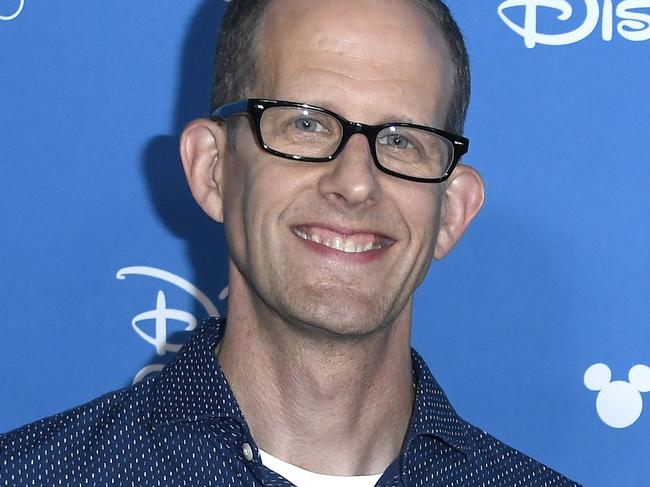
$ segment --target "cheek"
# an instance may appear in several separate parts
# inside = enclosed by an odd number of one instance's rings
[[[236,160],[230,160],[225,162],[223,178],[223,187],[222,191],[224,215],[224,223],[227,230],[236,228],[239,234],[243,213],[243,209],[246,205],[244,200],[248,193],[244,167]]]
[[[229,240],[233,243],[239,242],[240,248],[244,240],[245,251],[252,251],[256,241],[264,240],[266,245],[270,245],[272,233],[276,232],[284,211],[291,202],[300,179],[295,168],[283,161],[254,149],[241,148],[234,157],[229,160],[224,173],[224,217]]]
[[[411,185],[408,191],[398,195],[402,214],[410,229],[413,240],[422,240],[425,245],[429,241],[435,241],[436,236],[440,226],[443,196],[440,185],[432,186],[428,186],[421,183],[414,183],[418,186]]]
[[[255,201],[259,193],[256,189],[258,177],[256,169],[257,163],[251,156],[250,151],[244,148],[249,142],[240,136],[237,142],[237,149],[230,152],[224,162],[223,183],[222,193],[223,197],[224,224],[229,247],[233,257],[241,263],[250,247],[251,235],[255,235],[251,227],[253,216],[250,209],[259,208],[259,204]]]
[[[441,208],[443,199],[439,188],[419,188],[411,193],[404,201],[403,210],[411,232],[410,253],[412,258],[412,268],[414,283],[412,288],[417,288],[425,278],[433,259],[441,223]]]

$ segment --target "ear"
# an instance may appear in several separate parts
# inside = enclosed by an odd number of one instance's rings
[[[585,372],[583,381],[587,388],[593,391],[600,391],[606,387],[611,382],[612,376],[610,368],[605,363],[598,363],[590,366]]]
[[[446,256],[460,239],[468,225],[479,211],[484,201],[484,187],[482,179],[476,170],[466,165],[461,164],[456,167],[448,180],[442,203],[441,224],[434,252],[434,257],[439,260]]]
[[[184,170],[192,195],[204,212],[217,222],[223,222],[222,182],[223,164],[223,158],[226,148],[226,139],[225,128],[217,123],[207,119],[199,119],[190,123],[184,130],[180,139],[180,154]]]
[[[641,364],[637,364],[630,369],[628,374],[629,382],[634,387],[640,392],[650,392],[650,368],[646,365]]]

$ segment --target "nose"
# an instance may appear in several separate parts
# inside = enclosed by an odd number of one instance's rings
[[[369,146],[368,140],[363,134],[354,134],[350,138],[344,148],[339,154],[334,161],[326,164],[331,168],[319,180],[318,187],[321,194],[327,199],[334,203],[348,207],[371,206],[376,203],[380,192],[379,183],[377,179],[377,170],[373,161]]]

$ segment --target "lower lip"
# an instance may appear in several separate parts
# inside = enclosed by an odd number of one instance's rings
[[[301,237],[292,232],[295,237],[306,245],[311,250],[331,260],[334,260],[338,262],[352,264],[364,264],[376,261],[386,254],[391,245],[386,246],[379,249],[374,249],[361,252],[346,252],[329,247]]]

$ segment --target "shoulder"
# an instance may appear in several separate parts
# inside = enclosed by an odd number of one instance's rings
[[[412,358],[416,395],[410,431],[412,436],[421,439],[418,443],[420,455],[415,454],[419,471],[427,471],[428,478],[445,479],[451,485],[489,485],[493,487],[511,487],[515,486],[540,487],[578,486],[579,485],[550,468],[506,444],[461,418],[453,407],[439,384],[435,379],[423,359],[413,349]]]
[[[480,471],[488,478],[492,477],[495,481],[493,485],[524,486],[536,487],[567,486],[580,487],[580,485],[564,476],[558,472],[499,440],[485,431],[466,422],[467,426],[468,454],[468,461],[476,471]],[[507,479],[504,483],[499,483],[498,478]]]
[[[105,443],[105,438],[118,431],[122,434],[130,430],[135,433],[139,429],[144,429],[148,414],[148,391],[153,381],[144,382],[105,394],[95,400],[74,408],[34,422],[0,435],[0,476],[14,465],[27,464],[42,458],[60,456],[62,460],[70,448],[78,453],[88,445]]]

